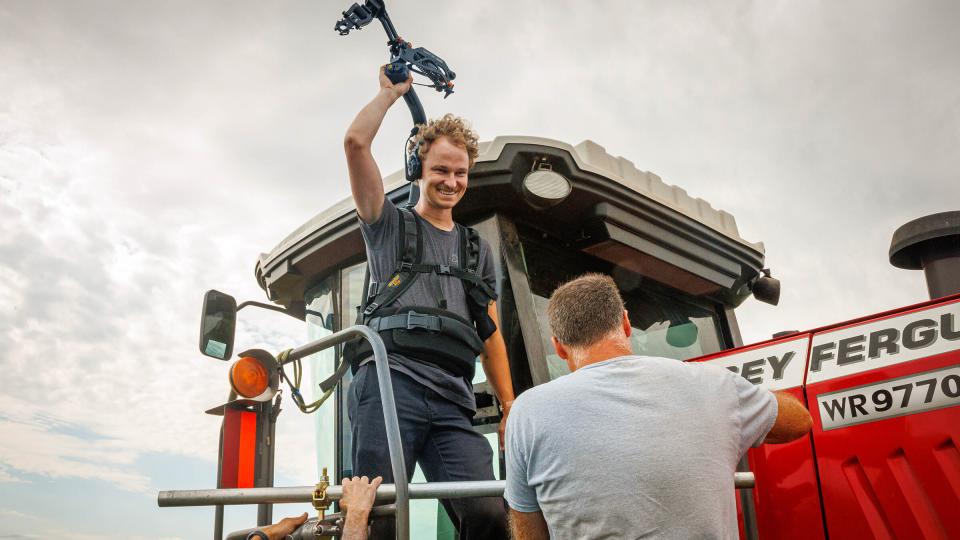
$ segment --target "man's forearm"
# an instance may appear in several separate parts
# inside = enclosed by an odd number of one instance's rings
[[[541,511],[528,513],[519,512],[510,508],[509,513],[509,521],[511,533],[513,540],[548,540],[550,536],[548,526]]]
[[[497,329],[484,343],[484,348],[481,358],[481,364],[489,382],[497,398],[505,408],[509,408],[515,397],[506,349],[502,334],[499,329],[499,320],[497,304],[494,300],[488,305],[487,312]]]
[[[352,195],[356,204],[358,216],[366,223],[372,223],[378,219],[383,205],[384,191],[381,174],[371,151],[371,144],[379,129],[387,111],[397,98],[396,90],[381,88],[377,96],[359,112],[347,132],[344,143]]]
[[[345,139],[345,145],[348,149],[353,148],[369,148],[378,132],[388,110],[398,98],[395,93],[387,89],[381,89],[378,93],[357,115],[348,129]]]
[[[345,520],[341,538],[343,540],[367,540],[368,536],[369,511],[363,512],[351,511],[347,511],[347,516]]]
[[[501,404],[508,406],[515,398],[505,344],[501,333],[498,331],[489,337],[484,346],[484,351],[481,357],[481,364],[489,382],[497,398]]]

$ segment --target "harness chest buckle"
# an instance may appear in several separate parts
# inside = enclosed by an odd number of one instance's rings
[[[448,265],[438,265],[438,268],[437,273],[443,275],[447,275],[451,274],[451,267]]]

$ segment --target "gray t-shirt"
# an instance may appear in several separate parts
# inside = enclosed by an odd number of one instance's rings
[[[371,281],[376,281],[382,288],[392,276],[398,261],[398,238],[401,218],[399,209],[386,197],[380,218],[374,223],[368,224],[360,220],[362,234],[365,242]],[[475,411],[475,401],[471,382],[433,365],[392,353],[388,355],[391,368],[405,374],[451,401],[471,411]],[[471,321],[462,281],[452,276],[439,276],[435,274],[421,274],[406,292],[389,307],[417,306],[440,307],[441,300],[446,300],[446,310]],[[427,264],[447,264],[453,266],[463,266],[458,259],[460,251],[459,228],[445,231],[434,226],[425,220],[418,218],[421,224],[422,246],[422,263]],[[481,238],[478,267],[482,279],[495,289],[495,277],[492,259],[489,255],[489,245]]]
[[[760,445],[777,417],[777,402],[772,393],[720,367],[655,357],[625,356],[593,364],[522,393],[514,403],[506,430],[507,483],[505,497],[512,509],[522,512],[542,511],[553,539],[647,538],[670,539],[738,538],[738,530],[733,477],[738,462],[750,447]]]

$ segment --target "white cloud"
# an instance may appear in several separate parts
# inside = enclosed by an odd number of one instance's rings
[[[21,478],[14,476],[4,467],[0,467],[0,483],[26,483],[27,481]]]
[[[0,358],[0,367],[10,379],[26,383],[6,389],[4,415],[12,415],[0,425],[6,440],[17,441],[0,451],[0,462],[13,471],[53,476],[97,478],[131,490],[148,490],[152,483],[132,465],[141,454],[156,452],[185,455],[215,461],[219,421],[201,413],[226,398],[225,364],[202,358],[195,349],[201,291],[225,277],[226,289],[242,295],[260,297],[248,274],[255,253],[240,235],[204,218],[204,212],[177,200],[163,205],[130,205],[121,186],[138,173],[139,166],[100,148],[84,148],[74,126],[46,113],[64,107],[54,93],[43,98],[15,101],[9,109],[5,144],[0,150],[0,228],[10,233],[0,238],[0,327],[0,345],[9,353]],[[275,317],[243,326],[237,346],[255,345],[277,350],[296,344],[303,329]],[[91,441],[57,432],[64,426],[80,426],[95,438]],[[162,184],[174,174],[168,169],[156,183]],[[291,457],[284,464],[311,463]],[[234,266],[242,260],[242,273]]]
[[[5,516],[10,518],[14,518],[30,520],[41,520],[38,516],[17,511],[12,509],[0,508],[0,516]]]
[[[132,469],[137,453],[126,447],[127,443],[113,439],[99,439],[89,440],[56,432],[41,419],[33,418],[30,423],[0,419],[0,436],[5,442],[0,449],[0,462],[18,472],[55,478],[78,478],[110,482],[125,490],[141,492],[148,492],[150,485],[148,478]]]

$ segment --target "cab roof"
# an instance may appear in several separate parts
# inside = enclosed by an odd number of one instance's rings
[[[741,237],[734,217],[727,212],[713,208],[706,200],[691,197],[684,189],[666,183],[656,174],[638,169],[629,159],[609,154],[602,146],[591,140],[586,140],[574,146],[564,142],[546,138],[527,136],[499,136],[491,141],[480,142],[479,154],[474,167],[483,162],[497,162],[507,145],[516,144],[543,146],[567,152],[581,170],[593,173],[615,182],[674,211],[684,215],[761,254],[765,251],[762,242],[751,242]],[[257,267],[262,269],[309,235],[356,211],[352,197],[347,197],[318,214],[299,227],[285,238],[271,251],[260,255]],[[386,193],[390,194],[407,187],[402,170],[395,172],[384,179]]]

